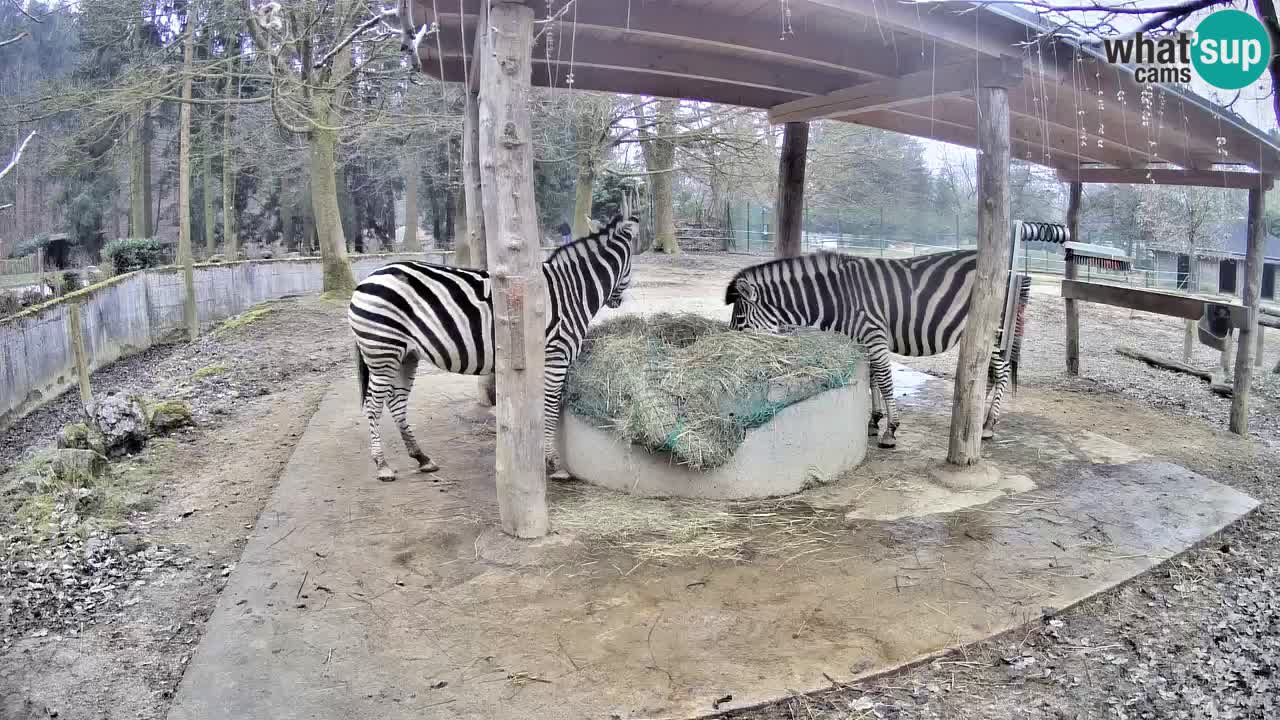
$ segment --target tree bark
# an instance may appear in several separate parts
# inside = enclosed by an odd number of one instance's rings
[[[201,161],[200,165],[205,249],[205,257],[208,258],[217,252],[212,166],[213,136],[212,108],[210,108],[201,136],[200,150],[201,154]]]
[[[416,159],[410,155],[403,161],[402,168],[403,179],[405,187],[405,229],[403,241],[403,249],[407,252],[417,252],[421,250],[418,233],[418,185],[420,168]]]
[[[228,260],[236,260],[239,252],[236,224],[235,200],[236,191],[235,150],[233,143],[233,127],[235,116],[230,102],[223,109],[222,152],[222,181],[223,213],[222,219],[224,242],[224,254]],[[234,95],[233,81],[227,80],[227,97],[231,99]]]
[[[179,213],[179,232],[178,259],[181,266],[185,291],[184,302],[184,318],[190,342],[196,340],[199,330],[194,288],[191,221],[191,182],[190,167],[192,147],[191,136],[191,117],[193,105],[189,102],[192,96],[191,66],[194,52],[195,18],[189,14],[183,53],[183,72],[185,79],[182,86],[182,97],[184,101],[180,106],[179,153],[179,191],[178,195]]]
[[[642,146],[652,190],[654,221],[654,245],[667,254],[681,254],[681,249],[676,238],[674,215],[674,204],[673,181],[675,145],[673,139],[675,128],[675,112],[679,101],[665,99],[659,101],[656,115],[655,132],[652,136],[646,131],[642,131],[645,141]]]
[[[323,288],[325,292],[345,294],[354,289],[355,283],[349,261],[338,198],[336,148],[338,138],[336,129],[342,123],[335,88],[317,87],[312,89],[312,115],[320,127],[313,128],[310,133],[311,198],[323,273]],[[349,72],[351,64],[351,51],[349,45],[335,53],[330,74],[334,77],[343,77]]]
[[[785,124],[780,158],[776,196],[775,225],[777,230],[776,254],[779,258],[800,256],[802,249],[802,244],[805,172],[809,132],[809,122],[789,122]]]
[[[596,161],[593,150],[583,153],[578,164],[578,172],[575,187],[575,200],[573,214],[571,220],[572,234],[575,239],[585,236],[589,231],[589,220],[593,203],[593,189],[596,176]]]
[[[149,104],[144,103],[142,111],[141,130],[141,143],[143,214],[142,233],[141,237],[148,238],[154,237],[158,223],[160,207],[157,197],[153,203],[153,187],[151,155],[152,151],[152,136],[150,110]]]
[[[948,451],[948,463],[964,466],[975,464],[981,460],[981,436],[984,419],[986,384],[995,331],[1003,304],[1010,255],[1009,232],[1010,193],[1009,180],[1010,156],[1010,119],[1007,88],[983,87],[978,91],[978,243],[977,266],[970,298],[967,322],[960,341]]]
[[[1265,220],[1265,193],[1264,186],[1249,189],[1247,250],[1244,288],[1241,298],[1244,305],[1254,311],[1251,320],[1238,330],[1238,345],[1235,361],[1233,393],[1229,429],[1235,434],[1248,436],[1248,403],[1251,386],[1253,365],[1251,358],[1255,334],[1259,332],[1257,310],[1260,304],[1261,285],[1264,261],[1264,247],[1266,243]],[[1260,184],[1264,178],[1260,176]]]
[[[1066,367],[1068,376],[1078,376],[1080,368],[1079,353],[1079,306],[1074,299],[1065,299]],[[1069,202],[1067,211],[1066,222],[1071,241],[1079,242],[1079,222],[1082,199],[1082,182],[1071,182],[1069,189]],[[1064,268],[1064,278],[1071,280],[1077,279],[1077,266],[1069,261]]]
[[[492,276],[497,384],[500,400],[497,404],[496,476],[499,511],[504,532],[527,539],[545,535],[548,529],[545,489],[544,441],[544,358],[546,303],[533,188],[533,169],[529,107],[533,11],[526,5],[498,1],[489,7],[492,47],[481,56],[479,126],[481,172],[483,177],[485,228],[498,237],[490,246],[489,264]]]
[[[146,190],[146,177],[144,173],[146,146],[144,141],[143,114],[142,110],[137,110],[132,115],[129,133],[131,179],[130,192],[129,236],[136,238],[150,237],[147,231],[149,225],[149,202]]]
[[[485,56],[484,43],[487,33],[476,31],[473,42],[472,65],[469,69],[469,86],[466,91],[463,130],[463,147],[462,172],[465,213],[466,242],[455,244],[455,262],[462,266],[486,269],[488,264],[479,153],[479,103],[478,96],[480,59]],[[477,27],[488,27],[482,21]]]

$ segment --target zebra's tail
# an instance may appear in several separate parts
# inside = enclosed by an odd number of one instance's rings
[[[1012,389],[1016,392],[1018,381],[1018,370],[1022,340],[1024,335],[1025,313],[1029,299],[1031,287],[1031,278],[1027,276],[1021,276],[1018,291],[1014,329],[1014,336],[1010,345],[1010,355],[1009,360]]]
[[[361,404],[363,404],[367,396],[369,380],[369,371],[368,366],[358,345],[356,347],[356,353],[359,393]]]

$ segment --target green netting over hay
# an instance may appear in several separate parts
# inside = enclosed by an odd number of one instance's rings
[[[568,410],[630,442],[655,451],[669,451],[679,462],[696,469],[712,469],[728,461],[745,437],[746,430],[765,424],[781,409],[826,390],[846,386],[854,375],[861,356],[860,347],[842,335],[809,331],[778,335],[732,331],[725,323],[690,314],[661,314],[647,318],[628,316],[606,321],[591,329],[567,379],[566,395]]]

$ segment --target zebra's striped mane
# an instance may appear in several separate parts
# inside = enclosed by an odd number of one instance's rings
[[[736,273],[727,285],[724,303],[730,306],[739,300],[738,280],[746,278],[759,282],[767,282],[771,271],[787,266],[792,266],[792,270],[808,275],[833,271],[852,256],[824,250],[806,255],[775,259],[744,268]]]
[[[545,264],[554,266],[558,261],[571,256],[572,249],[593,242],[605,243],[615,238],[618,231],[627,220],[620,213],[601,229],[559,247],[546,259]]]

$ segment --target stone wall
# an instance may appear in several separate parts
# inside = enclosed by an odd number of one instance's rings
[[[91,371],[103,368],[119,359],[162,342],[183,336],[183,278],[178,268],[163,268],[124,274],[0,321],[0,431],[43,403],[74,387],[78,380],[67,326],[71,304],[81,305],[81,326]],[[291,295],[320,292],[323,286],[319,258],[295,258],[196,265],[194,276],[199,323],[207,327],[243,312],[258,303]],[[401,259],[419,259],[446,264],[451,261],[452,253],[438,252],[353,256],[352,269],[358,281],[388,262]]]

